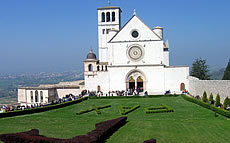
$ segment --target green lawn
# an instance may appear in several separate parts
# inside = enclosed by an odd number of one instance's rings
[[[230,120],[220,115],[218,117],[214,117],[214,112],[184,100],[182,97],[160,97],[158,98],[144,98],[122,99],[92,99],[64,108],[36,114],[16,117],[0,119],[0,134],[26,131],[35,128],[40,130],[40,134],[50,137],[65,138],[70,138],[77,135],[85,134],[95,128],[95,124],[99,122],[119,117],[121,116],[119,110],[120,105],[131,106],[138,104],[142,106],[135,111],[128,114],[128,123],[122,127],[107,140],[108,143],[141,143],[145,140],[156,138],[158,143],[226,143],[230,142],[229,131],[230,133]],[[145,114],[143,108],[162,105],[160,104],[165,104],[173,108],[175,112],[167,113]],[[112,107],[101,110],[102,114],[97,116],[95,111],[77,116],[75,113],[89,108],[93,105],[98,106],[108,105],[109,103]]]

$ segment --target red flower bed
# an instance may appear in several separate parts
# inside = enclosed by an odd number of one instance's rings
[[[16,133],[12,134],[6,134],[0,135],[0,140],[1,140],[5,143],[95,143],[104,141],[106,139],[116,131],[122,126],[126,123],[127,117],[122,117],[115,119],[106,121],[96,124],[96,129],[90,132],[85,135],[77,136],[73,138],[69,139],[64,139],[50,138],[43,136],[39,135],[39,130],[35,129],[33,129],[27,132]]]

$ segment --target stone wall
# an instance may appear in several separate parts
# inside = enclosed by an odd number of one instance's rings
[[[214,101],[218,92],[219,93],[221,98],[221,102],[222,104],[227,96],[230,97],[230,80],[200,80],[197,78],[190,76],[189,77],[189,92],[194,96],[200,95],[198,96],[202,97],[204,92],[205,91],[206,91],[208,96],[212,93],[214,97]]]

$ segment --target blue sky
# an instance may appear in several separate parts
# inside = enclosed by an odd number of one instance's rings
[[[25,72],[60,71],[64,71],[70,69],[83,69],[83,61],[91,47],[97,54],[97,8],[107,6],[107,0],[86,0],[82,1],[78,0],[0,0],[0,73]],[[137,15],[151,28],[156,26],[160,26],[164,27],[164,38],[169,40],[170,48],[170,59],[171,65],[191,65],[195,59],[201,57],[207,61],[211,68],[220,67],[225,67],[230,57],[230,36],[228,35],[230,32],[230,1],[228,0],[163,0],[159,1],[153,0],[111,0],[112,6],[120,6],[122,10],[122,26],[126,23],[133,14],[133,9],[136,9]]]

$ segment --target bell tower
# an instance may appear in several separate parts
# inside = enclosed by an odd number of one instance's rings
[[[108,62],[108,41],[120,30],[121,26],[121,11],[120,7],[116,7],[108,6],[109,7],[98,8],[98,42],[99,54],[99,58],[100,62]]]

